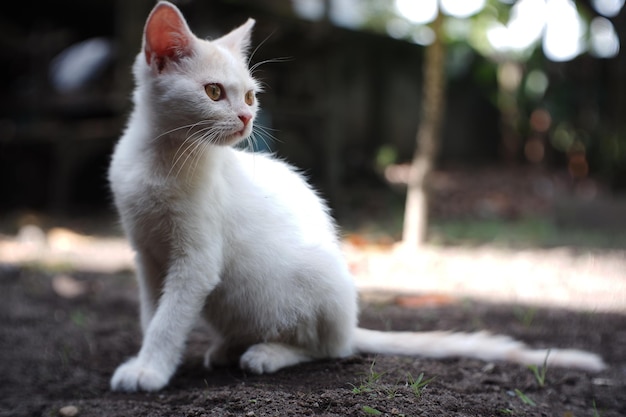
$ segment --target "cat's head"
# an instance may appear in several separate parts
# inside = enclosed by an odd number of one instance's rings
[[[144,103],[156,117],[162,131],[193,132],[197,137],[218,145],[230,145],[250,136],[258,105],[255,93],[260,89],[248,70],[248,49],[254,20],[250,19],[245,23],[222,37],[212,41],[200,39],[191,32],[181,12],[173,4],[163,1],[157,4],[150,14],[145,25],[142,50],[137,58],[134,69],[139,92]]]

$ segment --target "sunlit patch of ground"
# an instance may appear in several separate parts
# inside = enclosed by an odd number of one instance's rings
[[[346,241],[344,250],[360,290],[364,292],[386,292],[423,294],[430,295],[423,302],[436,303],[451,297],[457,298],[470,297],[494,302],[531,304],[599,311],[617,311],[626,312],[626,250],[576,250],[565,248],[543,249],[507,249],[490,246],[470,247],[449,247],[427,246],[417,252],[407,252],[399,246],[384,248],[373,246],[358,247]]]
[[[417,296],[409,299],[399,299],[397,303],[443,303],[467,297],[502,303],[522,303],[596,311],[626,312],[626,250],[599,250],[560,248],[542,249],[510,249],[487,245],[473,247],[428,245],[418,251],[409,252],[394,244],[375,244],[354,236],[348,236],[343,243],[344,252],[360,291],[364,293],[402,293]],[[44,229],[34,225],[25,225],[14,235],[0,233],[0,263],[39,267],[65,274],[56,281],[57,287],[73,291],[67,274],[75,270],[108,273],[132,269],[133,254],[124,238],[112,236],[102,237],[81,234],[66,228],[56,227]]]

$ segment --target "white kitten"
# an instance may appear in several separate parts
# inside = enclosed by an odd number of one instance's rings
[[[216,41],[200,40],[192,34],[177,7],[162,1],[152,10],[145,27],[142,53],[136,59],[134,70],[137,86],[134,96],[134,109],[127,128],[115,150],[108,175],[125,231],[137,255],[136,259],[140,296],[143,343],[138,355],[119,367],[111,380],[112,390],[159,390],[167,384],[180,362],[188,334],[198,317],[204,315],[212,330],[212,343],[206,353],[206,366],[239,360],[241,368],[254,373],[274,372],[287,366],[322,358],[337,358],[363,352],[441,357],[454,355],[537,364],[543,363],[548,351],[528,349],[521,343],[499,335],[437,332],[415,333],[389,333],[357,328],[357,292],[339,248],[336,232],[326,206],[292,167],[270,156],[236,150],[229,146],[250,136],[258,105],[254,94],[260,89],[248,71],[246,58],[253,19]],[[548,358],[550,364],[600,370],[605,366],[599,356],[581,351],[552,349]]]

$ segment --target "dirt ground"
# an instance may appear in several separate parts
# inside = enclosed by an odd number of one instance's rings
[[[37,267],[4,263],[0,268],[0,416],[294,416],[309,415],[332,416],[558,416],[563,417],[586,416],[618,417],[626,415],[626,317],[623,311],[607,312],[534,307],[524,304],[498,304],[470,298],[455,299],[447,296],[407,296],[363,294],[362,326],[374,328],[402,330],[452,329],[469,331],[480,329],[512,335],[536,347],[572,347],[586,349],[602,354],[610,367],[599,374],[553,368],[547,369],[543,387],[528,368],[516,365],[464,359],[433,360],[418,358],[365,356],[313,363],[283,370],[274,375],[254,376],[236,369],[204,370],[201,363],[206,341],[201,326],[192,333],[185,361],[167,388],[159,393],[114,393],[109,390],[109,378],[118,364],[138,350],[140,339],[137,317],[136,287],[131,272],[105,273],[55,272]],[[428,382],[425,387],[418,383],[420,377]]]

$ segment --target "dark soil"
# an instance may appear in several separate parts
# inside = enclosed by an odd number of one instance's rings
[[[73,298],[64,298],[52,288],[53,273],[11,266],[0,267],[0,416],[46,416],[69,415],[77,411],[77,416],[299,416],[303,415],[342,416],[390,415],[395,416],[593,416],[614,417],[626,415],[626,316],[616,314],[528,308],[524,306],[496,305],[467,300],[453,304],[408,309],[395,304],[363,305],[362,324],[367,327],[403,330],[449,329],[460,330],[484,329],[512,335],[538,347],[554,346],[583,348],[600,353],[610,365],[608,370],[597,374],[552,368],[547,370],[545,385],[541,388],[530,369],[517,365],[462,359],[430,360],[418,358],[366,356],[307,364],[281,371],[274,375],[253,376],[234,368],[208,372],[201,365],[205,342],[200,326],[192,335],[185,361],[167,388],[157,393],[117,393],[109,391],[109,378],[118,364],[137,351],[140,343],[135,286],[132,274],[101,275],[75,272],[71,277],[83,283],[86,290]],[[419,389],[410,385],[422,375],[428,386]]]

